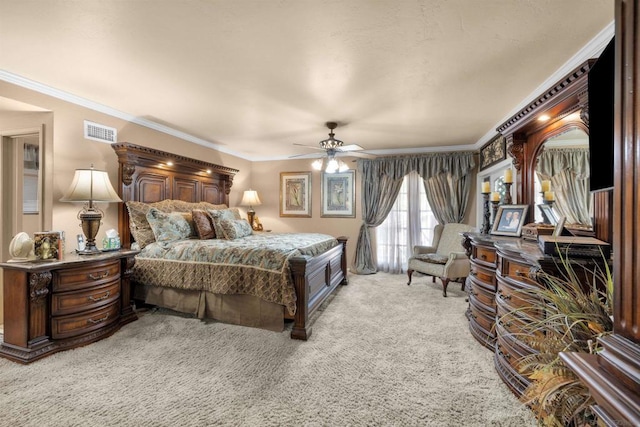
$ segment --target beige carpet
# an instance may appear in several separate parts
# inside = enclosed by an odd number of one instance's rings
[[[79,349],[60,353],[26,366],[0,359],[0,426],[17,426],[335,426],[536,426],[534,419],[502,383],[494,369],[491,352],[474,341],[467,328],[465,296],[457,284],[451,284],[448,298],[441,297],[441,287],[420,276],[408,287],[404,275],[379,274],[370,276],[351,276],[351,284],[341,289],[313,324],[313,335],[308,342],[290,340],[288,332],[278,333],[197,320],[156,312],[148,313],[109,338]]]

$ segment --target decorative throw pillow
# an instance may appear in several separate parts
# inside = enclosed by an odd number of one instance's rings
[[[173,213],[177,213],[183,216],[189,225],[191,230],[189,237],[190,238],[197,238],[198,236],[193,218],[192,213],[193,212],[171,212]]]
[[[146,216],[149,223],[152,229],[157,242],[170,242],[188,238],[191,233],[191,228],[187,221],[182,214],[178,212],[170,213],[164,213],[155,208],[151,208]]]
[[[235,220],[220,220],[220,225],[223,231],[225,239],[231,240],[251,235],[252,233],[252,229],[247,220],[243,219],[238,220],[234,219]]]
[[[146,215],[153,206],[154,204],[132,201],[128,201],[126,204],[129,215],[129,219],[130,231],[133,237],[141,249],[147,245],[155,241],[155,237],[150,225],[146,217]]]
[[[220,223],[220,221],[225,220],[234,220],[239,219],[236,215],[237,208],[233,209],[213,210],[206,210],[211,215],[213,222],[215,233],[217,238],[225,238],[225,235]],[[239,217],[239,211],[238,214]]]
[[[442,265],[446,264],[449,258],[447,256],[434,253],[431,253],[427,254],[423,254],[415,255],[414,258],[428,263],[437,264],[442,264]]]
[[[205,210],[194,209],[192,212],[192,216],[196,230],[198,238],[201,239],[212,239],[216,238],[216,236],[212,218]]]
[[[179,200],[166,199],[158,202],[148,203],[133,201],[128,201],[126,204],[129,214],[129,218],[130,230],[133,237],[138,244],[140,249],[155,241],[155,237],[150,225],[147,220],[146,215],[151,208],[155,208],[162,212],[189,212],[193,209],[227,209],[227,205],[223,204],[216,205],[206,202],[202,202],[192,203]]]

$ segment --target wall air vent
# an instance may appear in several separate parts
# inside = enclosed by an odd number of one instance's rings
[[[92,140],[107,143],[113,143],[117,142],[117,129],[92,122],[85,120],[84,123],[84,138]]]

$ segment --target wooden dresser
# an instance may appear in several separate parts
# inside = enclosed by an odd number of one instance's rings
[[[529,379],[521,375],[518,371],[518,362],[522,357],[532,354],[533,350],[519,338],[523,323],[527,321],[519,314],[522,309],[530,304],[520,298],[522,290],[530,290],[541,287],[538,283],[530,278],[540,266],[538,262],[543,258],[536,244],[521,241],[496,242],[497,255],[496,328],[496,340],[494,361],[496,369],[503,380],[517,396],[521,396],[530,383]],[[528,310],[527,315],[533,318],[539,317]],[[534,255],[527,260],[526,255]]]
[[[4,286],[4,337],[0,349],[0,355],[20,363],[28,363],[59,351],[84,345],[101,339],[113,333],[123,325],[137,319],[130,301],[130,276],[137,250],[121,250],[88,256],[67,255],[64,260],[47,262],[2,263]]]
[[[518,363],[521,358],[535,352],[520,338],[523,332],[522,327],[524,323],[540,317],[539,313],[523,310],[531,305],[522,299],[520,290],[534,291],[542,286],[535,280],[537,271],[559,275],[554,257],[543,255],[536,243],[517,238],[465,233],[463,243],[470,256],[471,264],[471,272],[466,282],[469,295],[469,306],[467,314],[471,334],[482,344],[494,351],[494,362],[497,372],[514,394],[520,397],[531,382],[518,372]]]
[[[494,349],[496,337],[495,332],[496,305],[495,296],[497,284],[496,276],[497,256],[494,242],[488,235],[478,234],[466,234],[469,240],[463,243],[467,250],[470,260],[470,273],[466,280],[466,288],[469,295],[469,305],[467,313],[470,331],[475,338],[483,345],[492,350]]]

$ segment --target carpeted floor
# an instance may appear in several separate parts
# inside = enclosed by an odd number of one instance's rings
[[[27,366],[0,359],[0,426],[9,426],[331,426],[536,426],[535,420],[502,383],[493,367],[492,353],[472,339],[464,313],[467,304],[458,284],[450,284],[449,298],[442,298],[440,285],[431,283],[431,278],[418,277],[407,287],[406,276],[380,273],[372,276],[350,276],[350,285],[343,287],[315,320],[312,338],[307,342],[289,340],[289,332],[278,333],[196,320],[159,312],[147,313],[109,338],[82,348],[56,354]]]

